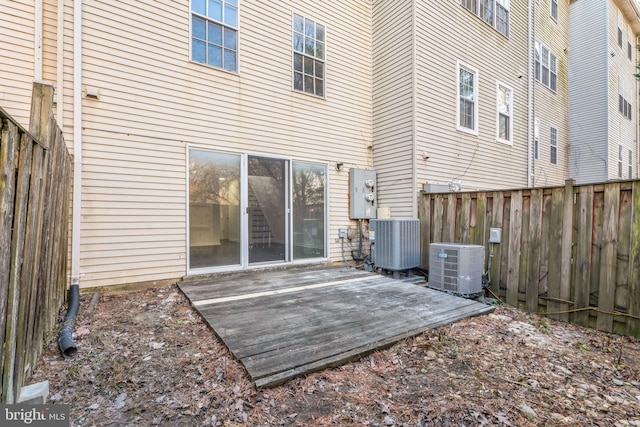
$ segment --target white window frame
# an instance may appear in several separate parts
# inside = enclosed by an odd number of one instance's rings
[[[554,165],[558,165],[558,129],[552,126],[550,129],[550,138],[549,142],[550,148],[550,164]]]
[[[513,116],[513,89],[509,86],[498,81],[496,83],[496,141],[504,144],[513,145],[513,125],[514,121]],[[503,89],[507,91],[507,100],[508,108],[506,112],[500,110],[501,93]],[[506,138],[502,138],[500,135],[500,117],[502,116],[506,117],[507,123]]]
[[[459,0],[460,4],[465,8],[481,19],[481,20],[507,38],[509,37],[510,17],[510,0]],[[498,14],[499,9],[506,18],[506,20],[498,20]],[[490,11],[490,16],[486,13]]]
[[[622,179],[623,177],[623,147],[620,143],[619,145],[618,162],[618,178]]]
[[[292,36],[291,46],[292,50],[292,80],[291,85],[293,91],[322,99],[326,98],[327,60],[327,26],[300,13],[293,12],[291,24]],[[304,32],[297,31],[295,23],[296,17],[301,18],[304,24],[303,31],[305,31],[307,22],[312,23],[314,32],[313,36],[309,36]],[[306,53],[306,41],[309,40],[313,43],[312,49],[314,50],[313,54]],[[301,37],[303,42],[302,51],[296,49],[296,37]],[[313,81],[313,92],[306,91],[308,78]],[[296,76],[302,76],[302,89],[296,87]],[[307,73],[306,62],[310,61],[313,69],[311,73]],[[322,27],[323,34],[321,40],[317,38],[318,27]],[[319,81],[322,86],[319,94],[317,85]],[[318,74],[318,65],[321,65],[322,71]],[[300,57],[302,62],[296,62],[296,57]],[[321,52],[317,47],[321,45]],[[301,63],[302,69],[297,65]]]
[[[550,0],[549,5],[550,3],[550,8],[549,12],[552,19],[554,19],[557,23],[558,19],[558,4],[557,0]]]
[[[205,15],[193,9],[193,0],[189,0],[189,27],[190,31],[189,46],[189,60],[192,62],[235,74],[239,74],[240,62],[239,54],[240,38],[240,0],[221,0],[222,6],[222,20],[218,20],[208,14],[209,2],[205,0]],[[206,34],[204,39],[199,37],[195,37],[193,33],[193,23],[194,17],[205,21],[207,26],[211,23],[222,27],[223,38],[220,46],[212,42]],[[206,59],[208,55],[208,44],[219,46],[222,50],[222,64],[219,66],[212,64]],[[193,54],[193,48],[194,38],[201,42],[205,42],[207,51],[204,62],[194,59]],[[231,69],[225,66],[225,61],[224,59],[226,50],[235,52],[235,68]],[[235,46],[233,49],[225,44],[224,37],[225,29],[235,33]],[[234,26],[227,22],[225,18],[226,10],[227,5],[231,9],[235,9],[236,24]]]
[[[537,40],[535,43],[534,60],[534,71],[535,80],[539,82],[544,86],[548,88],[555,93],[557,93],[557,58],[547,46]]]
[[[456,76],[456,88],[457,86],[456,94],[456,121],[457,129],[461,131],[475,135],[478,135],[478,96],[479,74],[477,69],[469,66],[461,61],[457,61]],[[461,69],[473,75],[473,93],[471,98],[467,97],[465,99],[473,102],[473,128],[469,128],[461,125],[461,112],[460,105],[462,98],[460,91],[460,75]]]

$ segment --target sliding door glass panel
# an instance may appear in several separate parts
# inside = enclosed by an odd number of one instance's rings
[[[293,256],[294,260],[310,258],[326,258],[326,233],[325,229],[326,207],[325,193],[326,171],[326,166],[297,162],[293,162],[293,177],[292,181],[293,189]]]
[[[241,263],[240,229],[241,224],[240,205],[240,188],[241,156],[237,155],[195,150],[189,150],[189,254],[190,268],[194,269],[237,265]]]
[[[288,161],[280,159],[248,156],[248,229],[249,263],[277,262],[287,260],[287,213],[286,204]]]

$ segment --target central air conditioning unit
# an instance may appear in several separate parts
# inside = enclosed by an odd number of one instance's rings
[[[420,266],[420,227],[418,219],[408,218],[389,218],[387,219],[374,219],[370,220],[369,231],[369,238],[371,242],[371,260],[374,266],[380,268],[395,272],[412,269]]]
[[[430,243],[429,248],[429,276],[428,287],[438,290],[469,298],[474,298],[483,294],[482,280],[485,250],[484,246],[448,243]]]

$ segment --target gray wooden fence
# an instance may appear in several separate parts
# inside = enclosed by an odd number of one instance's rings
[[[4,343],[0,356],[1,403],[12,403],[17,400],[21,388],[30,376],[36,363],[42,352],[45,339],[49,337],[56,325],[57,315],[66,297],[71,161],[62,133],[52,114],[53,87],[34,82],[29,131],[25,130],[0,107],[0,342]]]
[[[502,228],[502,240],[500,244],[493,244],[493,257],[489,258],[489,250],[485,250],[491,276],[490,291],[508,304],[532,312],[544,313],[551,317],[611,332],[640,337],[640,181],[625,181],[576,186],[572,180],[561,187],[482,192],[429,194],[421,194],[420,212],[422,247],[427,249],[430,242],[446,242],[488,245],[490,227]],[[428,250],[422,253],[422,266],[428,269]]]

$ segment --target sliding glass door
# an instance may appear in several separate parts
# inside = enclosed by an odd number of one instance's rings
[[[241,174],[241,155],[194,150],[189,150],[189,269],[195,269],[226,266],[241,265],[241,196],[240,192]]]
[[[190,149],[189,157],[188,256],[190,270],[222,270],[245,268],[252,265],[281,263],[327,258],[326,209],[326,165],[321,165],[278,158]]]

